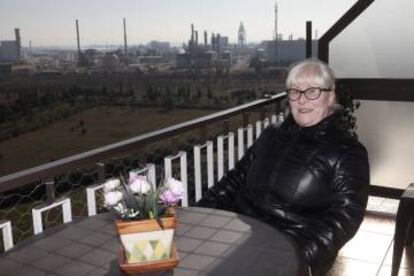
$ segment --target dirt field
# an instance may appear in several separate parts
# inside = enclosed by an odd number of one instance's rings
[[[72,116],[67,119],[53,124],[49,126],[17,137],[0,143],[0,176],[42,164],[51,161],[86,151],[129,138],[151,131],[177,123],[182,122],[215,112],[210,110],[179,109],[165,112],[155,108],[140,108],[133,111],[123,107],[98,107]],[[85,134],[82,134],[82,128],[79,123],[82,119],[84,123]]]

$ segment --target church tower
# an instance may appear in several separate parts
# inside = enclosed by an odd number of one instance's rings
[[[246,47],[246,31],[244,27],[243,22],[241,22],[238,30],[238,46],[241,47]]]

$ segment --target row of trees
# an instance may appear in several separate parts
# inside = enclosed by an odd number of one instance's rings
[[[158,106],[170,110],[174,108],[205,108],[220,109],[243,103],[256,98],[262,94],[257,85],[257,80],[249,76],[237,76],[222,78],[208,78],[204,76],[197,77],[191,76],[170,76],[166,75],[152,76],[138,76],[131,73],[120,75],[109,76],[105,74],[70,76],[52,76],[48,79],[43,76],[34,76],[23,79],[8,80],[7,84],[2,85],[0,80],[0,123],[1,129],[0,140],[7,139],[67,117],[82,110],[96,106],[109,105],[119,105],[133,108],[141,106]]]

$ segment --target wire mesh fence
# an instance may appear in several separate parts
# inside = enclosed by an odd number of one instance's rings
[[[253,111],[248,114],[234,116],[226,122],[220,122],[211,124],[203,130],[197,129],[192,129],[176,137],[170,137],[162,141],[155,142],[141,147],[124,155],[116,156],[100,162],[103,166],[103,179],[112,178],[144,166],[148,163],[153,163],[155,167],[157,185],[163,179],[165,171],[164,164],[164,158],[180,151],[185,151],[187,160],[186,165],[188,185],[188,202],[190,206],[196,204],[196,194],[194,164],[194,146],[203,144],[208,140],[214,144],[213,158],[214,162],[213,178],[216,183],[218,176],[217,168],[219,165],[216,161],[218,157],[217,146],[217,136],[221,134],[227,135],[231,131],[237,135],[239,128],[245,124],[246,116],[254,124],[258,119],[263,125],[263,114],[271,116],[272,112],[271,108],[267,107],[260,110]],[[0,220],[9,220],[12,225],[13,242],[15,244],[33,235],[34,231],[32,212],[33,209],[48,203],[49,197],[46,182],[35,182],[7,192],[0,193]],[[73,220],[88,216],[87,189],[100,181],[98,164],[93,166],[79,168],[53,178],[53,193],[55,199],[68,198],[70,202]],[[61,206],[57,206],[41,213],[41,219],[43,223],[43,229],[48,229],[63,222],[64,216]],[[200,157],[201,189],[203,194],[208,188],[207,155],[203,153]],[[108,211],[105,207],[102,190],[95,193],[96,199],[96,214]],[[181,170],[179,162],[172,162],[172,176],[179,179]],[[229,170],[228,147],[224,147],[224,171]],[[247,129],[244,125],[243,133],[243,149],[247,148]],[[238,145],[236,140],[233,156],[237,162]],[[0,239],[0,253],[4,252],[3,239]]]

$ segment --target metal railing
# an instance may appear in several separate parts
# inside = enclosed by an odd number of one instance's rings
[[[236,149],[238,160],[243,154],[246,147],[250,146],[259,135],[262,129],[271,123],[277,124],[283,121],[282,108],[286,93],[282,92],[259,100],[155,131],[89,151],[5,176],[0,177],[0,227],[2,231],[4,251],[10,249],[13,245],[13,240],[17,242],[33,234],[37,234],[43,231],[44,227],[49,227],[59,223],[72,221],[73,216],[90,216],[96,214],[98,205],[103,202],[99,198],[99,192],[106,178],[111,177],[119,169],[125,170],[136,169],[136,159],[127,164],[122,158],[115,162],[109,160],[127,155],[155,142],[170,139],[171,143],[166,155],[161,151],[158,161],[150,160],[145,160],[146,165],[155,179],[155,166],[162,166],[164,172],[172,174],[179,169],[179,177],[187,186],[187,192],[182,202],[182,206],[187,206],[196,201],[202,196],[202,191],[213,185],[227,170],[232,168],[236,161]],[[199,142],[188,145],[178,145],[176,136],[198,130]],[[208,135],[207,127],[219,123],[223,124],[217,137]],[[241,115],[242,119],[237,122],[235,133],[230,130],[229,119]],[[249,116],[251,112],[259,113],[259,119],[251,125]],[[205,157],[201,152],[205,147],[206,151]],[[272,111],[267,110],[273,103]],[[208,168],[203,172],[202,167]],[[217,151],[213,150],[214,144]],[[162,165],[160,160],[164,161]]]

